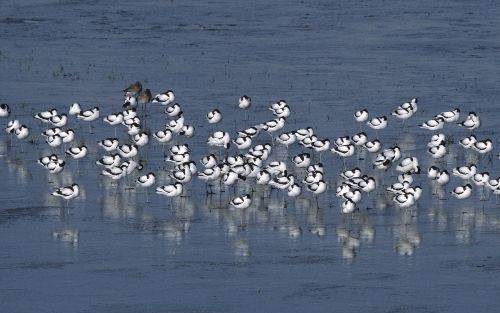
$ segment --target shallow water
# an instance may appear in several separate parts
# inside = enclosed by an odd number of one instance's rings
[[[91,151],[77,166],[73,159],[60,175],[49,175],[35,161],[51,151],[38,135],[45,127],[32,118],[36,112],[54,107],[64,111],[76,100],[86,108],[100,105],[102,117],[121,108],[123,87],[138,79],[155,93],[173,88],[189,123],[197,128],[196,137],[176,141],[189,143],[195,161],[210,152],[205,143],[209,129],[203,115],[213,108],[220,108],[224,117],[218,128],[233,132],[244,127],[243,112],[236,109],[237,100],[244,92],[253,98],[247,126],[273,118],[265,108],[277,99],[286,99],[293,109],[285,130],[313,126],[320,137],[334,138],[360,131],[351,114],[364,106],[374,115],[388,114],[398,105],[414,96],[420,97],[419,110],[405,132],[394,118],[380,135],[385,147],[398,143],[406,156],[417,156],[424,169],[433,164],[424,149],[431,132],[414,127],[442,111],[461,106],[463,112],[474,110],[483,118],[477,137],[493,137],[497,154],[499,82],[500,8],[491,2],[378,2],[276,1],[199,3],[195,1],[145,2],[122,1],[119,5],[103,1],[1,1],[0,5],[0,101],[10,103],[14,116],[30,126],[37,144],[20,143],[3,132],[0,136],[0,299],[4,312],[249,312],[261,311],[284,312],[484,312],[500,304],[498,292],[500,214],[493,195],[480,202],[478,189],[465,201],[435,197],[424,174],[415,180],[425,191],[417,206],[407,210],[396,209],[381,187],[361,202],[359,212],[342,216],[334,191],[343,162],[329,153],[323,155],[330,191],[319,198],[319,207],[309,194],[283,203],[282,194],[254,198],[254,204],[244,212],[227,209],[231,191],[206,198],[204,184],[196,179],[188,185],[188,197],[170,202],[149,190],[147,204],[145,189],[126,190],[126,180],[115,186],[99,173],[94,161],[103,154],[94,142],[114,134],[114,129],[100,121],[92,123],[92,135],[87,123],[71,119],[68,125],[77,131],[77,143],[86,143]],[[143,152],[145,171],[156,171],[158,185],[169,183],[163,157],[165,148],[153,141]],[[348,166],[358,166],[384,186],[395,181],[394,175],[371,169],[371,154],[348,159]],[[49,195],[54,188],[77,181],[83,189],[80,197],[67,204]],[[466,153],[454,143],[449,154],[439,166],[450,169],[476,159],[475,153]],[[146,128],[155,131],[163,127],[162,107],[150,105]],[[500,160],[483,158],[478,167],[498,177]],[[456,141],[468,133],[450,124],[443,131]],[[271,159],[283,159],[288,151],[276,146]],[[238,185],[238,194],[252,189],[252,181]],[[78,241],[60,233],[66,230],[79,231]],[[120,140],[128,139],[123,128],[117,128]],[[453,177],[447,190],[463,182]],[[290,147],[291,156],[301,151],[298,147]],[[260,135],[258,142],[268,142],[268,136]]]

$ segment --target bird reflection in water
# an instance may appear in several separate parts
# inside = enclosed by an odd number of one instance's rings
[[[336,229],[337,240],[341,244],[342,250],[342,257],[347,263],[351,263],[357,255],[362,244],[364,243],[369,244],[373,243],[375,236],[375,229],[371,224],[366,211],[358,211],[356,212],[342,215],[342,224],[339,224]]]
[[[395,241],[394,246],[395,250],[399,255],[404,256],[412,256],[420,244],[421,240],[418,227],[418,213],[416,208],[409,208],[407,209],[403,209],[396,213],[393,218],[394,220],[392,224],[393,225],[391,230]]]
[[[251,251],[250,250],[250,244],[248,239],[242,238],[237,238],[239,239],[235,239],[232,243],[233,249],[235,256],[242,257],[246,257],[250,256]]]
[[[80,236],[79,232],[77,229],[73,229],[67,228],[69,229],[64,229],[60,231],[56,231],[51,233],[52,237],[60,241],[61,242],[70,244],[73,249],[77,249],[78,247]]]

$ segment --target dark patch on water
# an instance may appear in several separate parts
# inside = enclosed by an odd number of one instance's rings
[[[20,18],[8,17],[4,19],[0,19],[0,23],[9,24],[37,24],[46,23],[50,22],[50,20],[42,18]]]
[[[379,281],[396,280],[399,276],[395,274],[391,273],[356,273],[352,274],[352,276],[355,280],[366,281]]]
[[[293,256],[286,256],[282,257],[282,262],[276,262],[276,264],[288,264],[292,265],[303,264],[335,264],[335,262],[338,262],[338,258],[332,256],[318,255],[295,255]]]
[[[345,285],[337,284],[329,284],[307,283],[302,283],[295,287],[299,290],[285,296],[283,300],[289,301],[293,301],[302,298],[309,298],[312,300],[326,300],[338,297],[340,292],[340,294],[347,292],[351,287]]]
[[[69,265],[73,265],[75,263],[71,262],[48,261],[44,262],[37,261],[34,261],[30,262],[25,262],[12,264],[8,264],[4,266],[0,267],[0,269],[5,270],[14,270],[19,269],[23,270],[28,269],[32,270],[45,269],[62,269]]]
[[[42,206],[44,207],[24,207],[5,209],[0,211],[0,224],[22,218],[29,218],[47,216],[46,212],[57,208],[55,207]]]

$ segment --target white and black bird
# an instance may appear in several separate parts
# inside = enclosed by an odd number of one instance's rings
[[[61,197],[66,200],[69,200],[74,198],[78,196],[80,191],[79,189],[79,185],[77,184],[72,184],[72,185],[64,187],[59,188],[52,192],[52,195],[59,197]]]
[[[133,136],[133,138],[132,138],[135,145],[139,147],[142,147],[148,144],[149,140],[149,137],[147,133],[143,132],[141,133],[139,133]]]
[[[28,127],[25,125],[21,125],[16,129],[14,130],[14,134],[16,137],[16,138],[20,140],[24,139],[28,137],[30,132]]]
[[[123,108],[127,109],[134,108],[137,106],[137,97],[135,95],[131,95],[126,97],[123,104]]]
[[[190,167],[186,167],[181,170],[174,170],[169,176],[178,182],[185,184],[191,181],[192,177],[192,173],[189,168]]]
[[[209,124],[214,124],[218,123],[222,120],[222,116],[221,112],[217,109],[215,109],[207,113],[206,118]]]
[[[470,164],[469,166],[465,166],[457,167],[452,170],[452,174],[464,180],[466,180],[470,179],[476,174],[477,170],[477,166],[474,164]]]
[[[238,107],[242,109],[246,109],[250,108],[251,104],[251,98],[249,96],[245,95],[244,95],[239,98],[239,102]]]
[[[150,172],[146,174],[138,177],[136,181],[137,184],[145,188],[151,187],[151,186],[155,184],[156,180],[156,177],[154,173],[152,172]],[[148,192],[146,189],[146,202],[149,202],[148,197]]]
[[[467,185],[455,187],[453,191],[451,191],[451,194],[458,199],[465,199],[469,198],[472,194],[472,186],[469,184],[465,184]]]
[[[207,142],[209,146],[223,147],[226,149],[228,149],[230,145],[230,136],[228,132],[218,131],[216,131],[209,137]]]
[[[119,145],[119,142],[117,138],[107,138],[97,142],[100,147],[101,147],[108,152],[109,152],[113,151],[117,149]]]
[[[437,146],[441,145],[439,144],[444,144],[446,141],[446,136],[442,133],[438,133],[440,134],[434,134],[431,138],[430,142],[428,142],[427,147],[429,148]]]
[[[248,194],[246,194],[246,195],[233,198],[230,202],[229,204],[234,208],[239,209],[245,209],[249,207],[251,205],[252,201],[251,196]]]
[[[287,132],[280,134],[277,138],[276,136],[276,141],[281,144],[284,145],[288,148],[288,146],[292,144],[296,141],[296,137],[294,132]]]
[[[64,127],[67,123],[67,119],[68,119],[66,114],[56,114],[58,115],[54,115],[49,118],[49,122],[55,127]]]
[[[122,112],[118,112],[120,113],[116,113],[108,115],[104,118],[104,122],[108,123],[110,125],[115,125],[120,124],[123,122],[124,118],[124,116]]]
[[[265,131],[267,131],[272,137],[272,134],[279,130],[283,128],[285,124],[285,118],[281,117],[279,117],[279,118],[271,120],[268,121],[268,122],[261,124],[261,128]]]
[[[170,120],[166,125],[166,129],[168,129],[172,131],[174,133],[180,133],[182,129],[184,126],[184,120],[183,113],[182,111],[177,115],[177,119],[173,120]]]
[[[445,156],[447,152],[447,149],[445,144],[443,143],[445,142],[440,142],[442,143],[437,146],[435,146],[428,148],[428,152],[431,156],[431,157],[435,159],[439,159]]]
[[[73,158],[78,160],[79,159],[83,158],[87,155],[88,149],[85,145],[80,146],[72,147],[71,147],[64,152],[69,155]]]
[[[172,117],[176,117],[182,110],[181,111],[181,107],[179,103],[174,103],[174,104],[165,108],[165,112],[168,116]]]
[[[481,141],[477,141],[472,145],[472,149],[480,153],[481,154],[485,154],[493,150],[493,144],[491,140],[490,139],[486,139]]]
[[[479,116],[474,112],[469,112],[469,113],[465,120],[459,123],[456,123],[460,126],[472,131],[480,127],[481,123]]]
[[[154,173],[152,172],[150,172],[146,174],[138,177],[137,180],[136,180],[139,185],[143,187],[149,187],[153,185],[156,181],[156,177]]]
[[[201,161],[200,161],[202,165],[206,168],[212,168],[216,166],[217,164],[217,159],[215,155],[214,154],[210,154],[210,155],[203,157]]]
[[[317,182],[309,185],[307,185],[307,189],[315,195],[317,195],[316,196],[325,192],[326,192],[327,188],[327,185],[325,181],[323,180],[321,180]],[[317,198],[316,199],[317,201]]]
[[[449,111],[445,111],[440,113],[435,117],[441,117],[443,118],[445,122],[450,123],[455,122],[459,119],[460,115],[460,109],[458,108],[453,109],[455,110]]]
[[[82,110],[80,104],[78,102],[74,102],[74,103],[70,105],[69,111],[69,115],[74,115],[72,116],[79,114]]]
[[[361,146],[365,145],[368,141],[368,138],[365,132],[361,132],[352,136],[352,143],[356,146]]]
[[[0,104],[0,118],[3,117],[8,117],[10,115],[11,111],[9,105],[5,103],[1,103],[3,104]]]
[[[137,145],[131,144],[124,144],[117,147],[117,149],[118,153],[124,158],[131,158],[137,155],[138,151],[138,149]]]
[[[381,144],[380,140],[376,139],[375,140],[369,141],[366,142],[363,146],[367,151],[372,153],[376,153],[380,150],[382,145]]]
[[[194,136],[195,134],[195,128],[193,126],[189,125],[184,125],[179,133],[179,135],[184,136],[188,138],[190,138]]]
[[[294,132],[297,141],[301,141],[308,137],[310,137],[314,135],[314,131],[312,127],[308,127],[304,129],[299,129],[295,131]]]
[[[98,107],[94,107],[94,108],[87,110],[82,111],[76,115],[78,119],[80,119],[84,121],[93,121],[100,117],[99,116],[100,111]]]
[[[468,149],[473,147],[473,145],[477,142],[477,138],[475,135],[471,135],[468,137],[466,137],[459,140],[459,143],[463,148]]]
[[[279,118],[281,117],[283,118],[287,118],[290,116],[291,112],[290,107],[287,105],[283,106],[285,107],[274,109],[271,106],[270,110],[271,110],[273,115]]]
[[[363,123],[367,121],[369,117],[369,114],[367,109],[361,109],[363,110],[356,111],[354,115],[355,120],[360,123]]]
[[[398,107],[398,108],[390,114],[393,116],[394,116],[399,119],[402,120],[403,124],[414,114],[413,110],[410,108],[406,108]]]
[[[438,130],[443,128],[444,124],[444,118],[440,117],[436,117],[438,118],[431,119],[421,124],[420,127],[421,128],[433,131]]]
[[[61,131],[58,135],[62,139],[62,143],[68,143],[73,141],[75,137],[75,133],[73,129],[69,129],[65,131]]]
[[[260,130],[260,126],[253,126],[246,129],[239,131],[238,132],[238,136],[242,137],[245,136],[252,138],[253,138],[259,134]]]
[[[126,174],[127,165],[119,165],[121,166],[113,167],[108,167],[104,169],[101,171],[101,175],[109,177],[113,180],[118,180],[124,177],[127,173]]]
[[[49,123],[52,116],[58,115],[58,113],[56,109],[51,109],[51,110],[39,112],[34,117],[39,120],[45,123]]]
[[[379,116],[381,117],[376,117],[367,122],[367,125],[371,128],[375,130],[381,130],[386,128],[388,123],[387,118],[386,116]]]
[[[292,158],[292,162],[299,168],[305,168],[309,166],[311,162],[311,155],[308,153],[302,153],[297,155]]]
[[[233,142],[239,151],[240,150],[245,150],[251,147],[252,143],[252,139],[249,137],[246,136],[242,137],[237,137]]]
[[[116,153],[115,154],[106,156],[104,156],[98,160],[96,162],[97,165],[100,165],[109,168],[116,167],[120,164],[121,160],[120,154]]]
[[[172,90],[168,90],[164,92],[156,95],[155,95],[153,99],[152,98],[152,103],[159,103],[162,105],[168,105],[174,101],[175,101],[175,95],[173,91]]]
[[[57,156],[58,155],[52,154],[51,155],[42,157],[37,160],[37,163],[45,167],[51,162],[56,162],[59,160]]]
[[[356,203],[353,201],[349,199],[346,199],[346,200],[342,202],[342,213],[347,214],[354,212],[357,208]]]
[[[156,188],[156,193],[170,198],[176,197],[181,195],[184,189],[182,183],[178,182],[174,184],[160,186]]]
[[[173,137],[173,132],[169,129],[163,129],[165,130],[160,130],[154,133],[153,136],[159,143],[168,143]]]
[[[442,170],[437,174],[436,181],[439,185],[445,185],[449,183],[450,178],[449,174],[447,170]]]
[[[393,202],[397,205],[402,208],[406,208],[412,206],[414,203],[415,205],[415,197],[413,194],[409,193],[404,193],[396,195],[393,199]]]
[[[288,185],[287,191],[287,195],[290,197],[297,197],[301,195],[302,191],[302,189],[299,184],[295,183],[294,183],[289,186]]]

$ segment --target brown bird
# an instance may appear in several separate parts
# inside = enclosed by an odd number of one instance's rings
[[[126,89],[122,90],[124,91],[126,96],[134,96],[138,94],[142,91],[142,85],[140,81],[136,81],[136,82],[130,85]]]
[[[146,89],[145,91],[141,91],[139,94],[138,98],[138,102],[142,104],[146,104],[152,101],[152,95],[150,89]]]
[[[138,103],[142,104],[143,105],[144,117],[148,116],[147,115],[147,113],[146,104],[151,102],[153,98],[149,88],[144,91],[141,91],[138,96]]]

